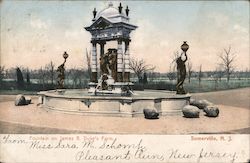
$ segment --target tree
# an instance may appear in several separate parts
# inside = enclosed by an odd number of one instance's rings
[[[24,82],[23,75],[19,67],[16,68],[17,84],[18,89],[19,88],[23,88],[24,86]]]
[[[170,65],[169,70],[169,72],[167,74],[168,79],[171,81],[176,79],[177,75],[176,70],[175,72],[175,68],[173,68],[174,66]],[[177,66],[175,66],[175,67],[176,67]]]
[[[2,86],[2,83],[4,76],[5,67],[4,66],[0,66],[0,83]]]
[[[171,57],[171,62],[169,68],[169,72],[167,73],[167,77],[168,77],[170,81],[175,80],[177,78],[176,65],[176,61],[179,56],[179,52],[177,51],[175,51]]]
[[[148,79],[148,81],[152,82],[156,79],[157,75],[157,73],[153,71],[148,71],[147,75]]]
[[[86,48],[86,55],[87,63],[87,67],[89,78],[91,78],[91,56],[90,58],[91,54],[90,52],[89,54]]]
[[[42,84],[42,87],[45,88],[44,85],[45,87],[45,77],[46,73],[44,69],[43,68],[42,66],[38,71],[37,73],[37,77],[38,79],[40,84]]]
[[[50,63],[46,64],[45,69],[48,73],[48,78],[51,82],[51,86],[52,85],[54,84],[55,72],[55,65],[51,60]]]
[[[222,78],[224,74],[223,68],[220,64],[216,69],[216,71],[215,72],[219,81],[220,82],[221,82],[221,78]]]
[[[130,67],[134,72],[136,75],[138,79],[139,83],[141,83],[143,78],[142,75],[145,72],[150,70],[154,70],[155,68],[154,66],[146,64],[146,62],[142,59],[138,60],[134,59],[131,59],[130,62]]]
[[[202,65],[199,66],[199,71],[198,75],[199,87],[201,83],[202,73]]]
[[[222,71],[218,68],[215,69],[217,70],[213,71],[211,76],[215,83],[214,87],[215,89],[216,90],[218,86],[218,80],[222,77],[220,75],[222,74],[220,72]]]
[[[27,69],[26,74],[26,80],[27,84],[30,84],[30,73]]]
[[[2,81],[4,77],[5,66],[4,68],[4,66],[0,66],[0,81]]]
[[[227,82],[229,82],[230,78],[230,76],[232,73],[234,69],[233,63],[235,59],[236,56],[235,53],[232,53],[231,48],[231,46],[229,46],[228,49],[224,48],[222,53],[219,56],[219,57],[221,60],[221,64],[223,67],[227,78]]]
[[[192,68],[192,64],[189,60],[187,64],[188,78],[188,80],[189,84],[191,80],[191,76],[193,72]]]
[[[147,84],[148,83],[147,74],[148,73],[144,72],[143,77],[143,84]]]

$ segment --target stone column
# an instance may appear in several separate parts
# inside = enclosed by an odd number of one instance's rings
[[[107,44],[103,41],[104,42],[99,42],[100,48],[100,59],[104,54],[104,45]],[[101,64],[100,62],[100,66],[101,68]],[[103,72],[100,73],[103,74]]]
[[[130,62],[130,58],[129,47],[129,43],[130,41],[129,40],[125,42],[125,49],[124,64],[124,72],[125,70],[124,75],[124,80],[125,82],[129,82],[130,80],[130,64],[129,66]]]
[[[92,74],[91,78],[91,82],[97,83],[98,82],[97,79],[97,53],[96,46],[96,42],[92,42],[92,57],[91,68]]]
[[[104,55],[104,45],[107,43],[103,42],[98,43],[100,44],[100,56]]]
[[[120,38],[118,41],[117,57],[117,80],[118,82],[122,82],[123,80],[123,74],[122,76],[123,70],[123,52],[122,45],[122,41]]]

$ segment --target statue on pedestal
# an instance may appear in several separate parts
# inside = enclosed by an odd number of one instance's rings
[[[109,55],[110,54],[106,53],[100,57],[100,64],[101,74],[108,74],[109,76],[109,63],[110,65],[109,60]]]
[[[58,89],[63,89],[64,87],[64,81],[65,77],[64,70],[65,72],[64,64],[64,63],[58,67],[56,71],[58,72],[58,79],[57,83],[58,87],[57,85]]]
[[[104,74],[111,75],[114,80],[116,81],[117,77],[117,56],[116,49],[108,49],[108,52],[101,56],[100,59],[100,64],[101,74]]]
[[[183,51],[179,57],[178,57],[176,61],[177,65],[177,81],[176,88],[177,94],[186,94],[186,92],[183,87],[184,82],[186,77],[186,69],[185,62],[187,61],[187,57],[186,52],[189,48],[188,43],[187,45],[185,40],[183,44],[181,47],[181,48]],[[183,60],[182,56],[183,58],[183,54],[184,52],[184,57],[185,57]]]
[[[183,52],[180,57],[178,57],[176,61],[177,65],[177,83],[176,88],[177,94],[186,94],[186,93],[183,87],[183,84],[186,77],[186,68],[185,63],[187,60],[187,56],[185,52],[185,58],[183,61],[182,58]]]
[[[111,75],[115,82],[116,80],[117,82],[117,56],[116,49],[109,49],[109,68],[111,71]]]
[[[64,84],[65,74],[64,75],[65,70],[64,65],[66,61],[67,57],[68,59],[68,55],[65,51],[63,55],[64,60],[63,64],[62,64],[58,67],[56,71],[58,72],[57,84],[57,88],[59,89],[63,89],[64,88]]]

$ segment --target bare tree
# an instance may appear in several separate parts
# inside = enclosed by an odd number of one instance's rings
[[[81,85],[82,81],[81,82],[81,77],[82,73],[81,70],[75,69],[76,68],[72,69],[71,68],[70,72],[69,72],[73,83],[71,84],[73,84],[73,88],[77,88],[78,85]]]
[[[169,73],[168,71],[167,76],[170,81],[175,80],[177,76],[175,68],[176,66],[175,67],[171,65],[169,67]]]
[[[146,64],[146,62],[142,59],[138,60],[134,59],[131,59],[130,62],[130,68],[133,70],[137,77],[139,82],[142,82],[142,77],[143,73],[150,70],[154,70],[155,68],[155,66],[150,65]]]
[[[29,84],[30,84],[30,72],[29,68],[26,68],[26,83]]]
[[[171,57],[171,62],[169,68],[169,72],[167,73],[167,77],[168,77],[170,81],[175,80],[177,77],[176,65],[176,61],[179,56],[179,52],[177,51],[175,51]]]
[[[217,76],[219,81],[221,82],[221,78],[223,77],[224,73],[222,65],[220,64],[216,69],[216,74]]]
[[[42,83],[43,89],[45,86],[45,77],[46,73],[44,69],[43,68],[42,66],[38,71],[37,73],[37,77],[39,81],[38,81],[41,85]]]
[[[86,55],[87,63],[87,67],[89,78],[91,78],[91,56],[90,58],[91,54],[90,52],[89,54],[86,48]]]
[[[147,73],[149,81],[152,82],[156,79],[157,79],[157,72],[155,72],[152,70],[153,71],[148,71],[148,73]]]
[[[218,68],[216,68],[214,72],[213,70],[212,76],[211,76],[215,83],[214,82],[215,86],[214,84],[214,89],[217,90],[218,84],[218,80],[222,77],[220,76],[221,74],[221,70]]]
[[[55,65],[51,60],[50,63],[46,64],[45,69],[46,70],[48,74],[48,78],[51,82],[51,86],[52,85],[54,84],[55,72]]]
[[[199,66],[199,71],[198,75],[199,87],[201,85],[202,71],[202,65]]]
[[[180,56],[179,51],[175,51],[172,56],[171,59],[171,65],[173,65],[172,68],[172,70],[176,71],[176,65],[177,67],[176,62],[177,58]]]
[[[66,79],[71,82],[68,82],[68,85],[71,85],[71,87],[76,88],[82,88],[87,86],[87,81],[89,80],[86,80],[86,75],[87,77],[88,73],[87,69],[82,69],[72,68],[66,71],[67,73]]]
[[[219,56],[219,57],[221,60],[221,64],[224,68],[225,73],[227,78],[227,82],[229,82],[230,78],[230,76],[232,73],[234,69],[233,63],[235,59],[236,56],[235,53],[232,53],[231,48],[231,46],[229,46],[228,49],[226,49],[224,48],[222,53]]]
[[[188,76],[188,80],[189,84],[191,80],[191,76],[193,72],[192,68],[192,64],[189,60],[187,64]]]
[[[4,77],[5,67],[4,66],[0,66],[0,83],[2,83]]]

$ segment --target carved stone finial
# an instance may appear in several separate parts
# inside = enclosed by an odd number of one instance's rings
[[[129,14],[129,9],[127,5],[125,12],[126,10],[126,16],[130,15]]]
[[[118,8],[119,10],[120,15],[122,12],[122,8],[123,8],[121,4],[121,2]]]
[[[93,17],[95,18],[97,13],[96,8],[94,8],[93,13]]]

